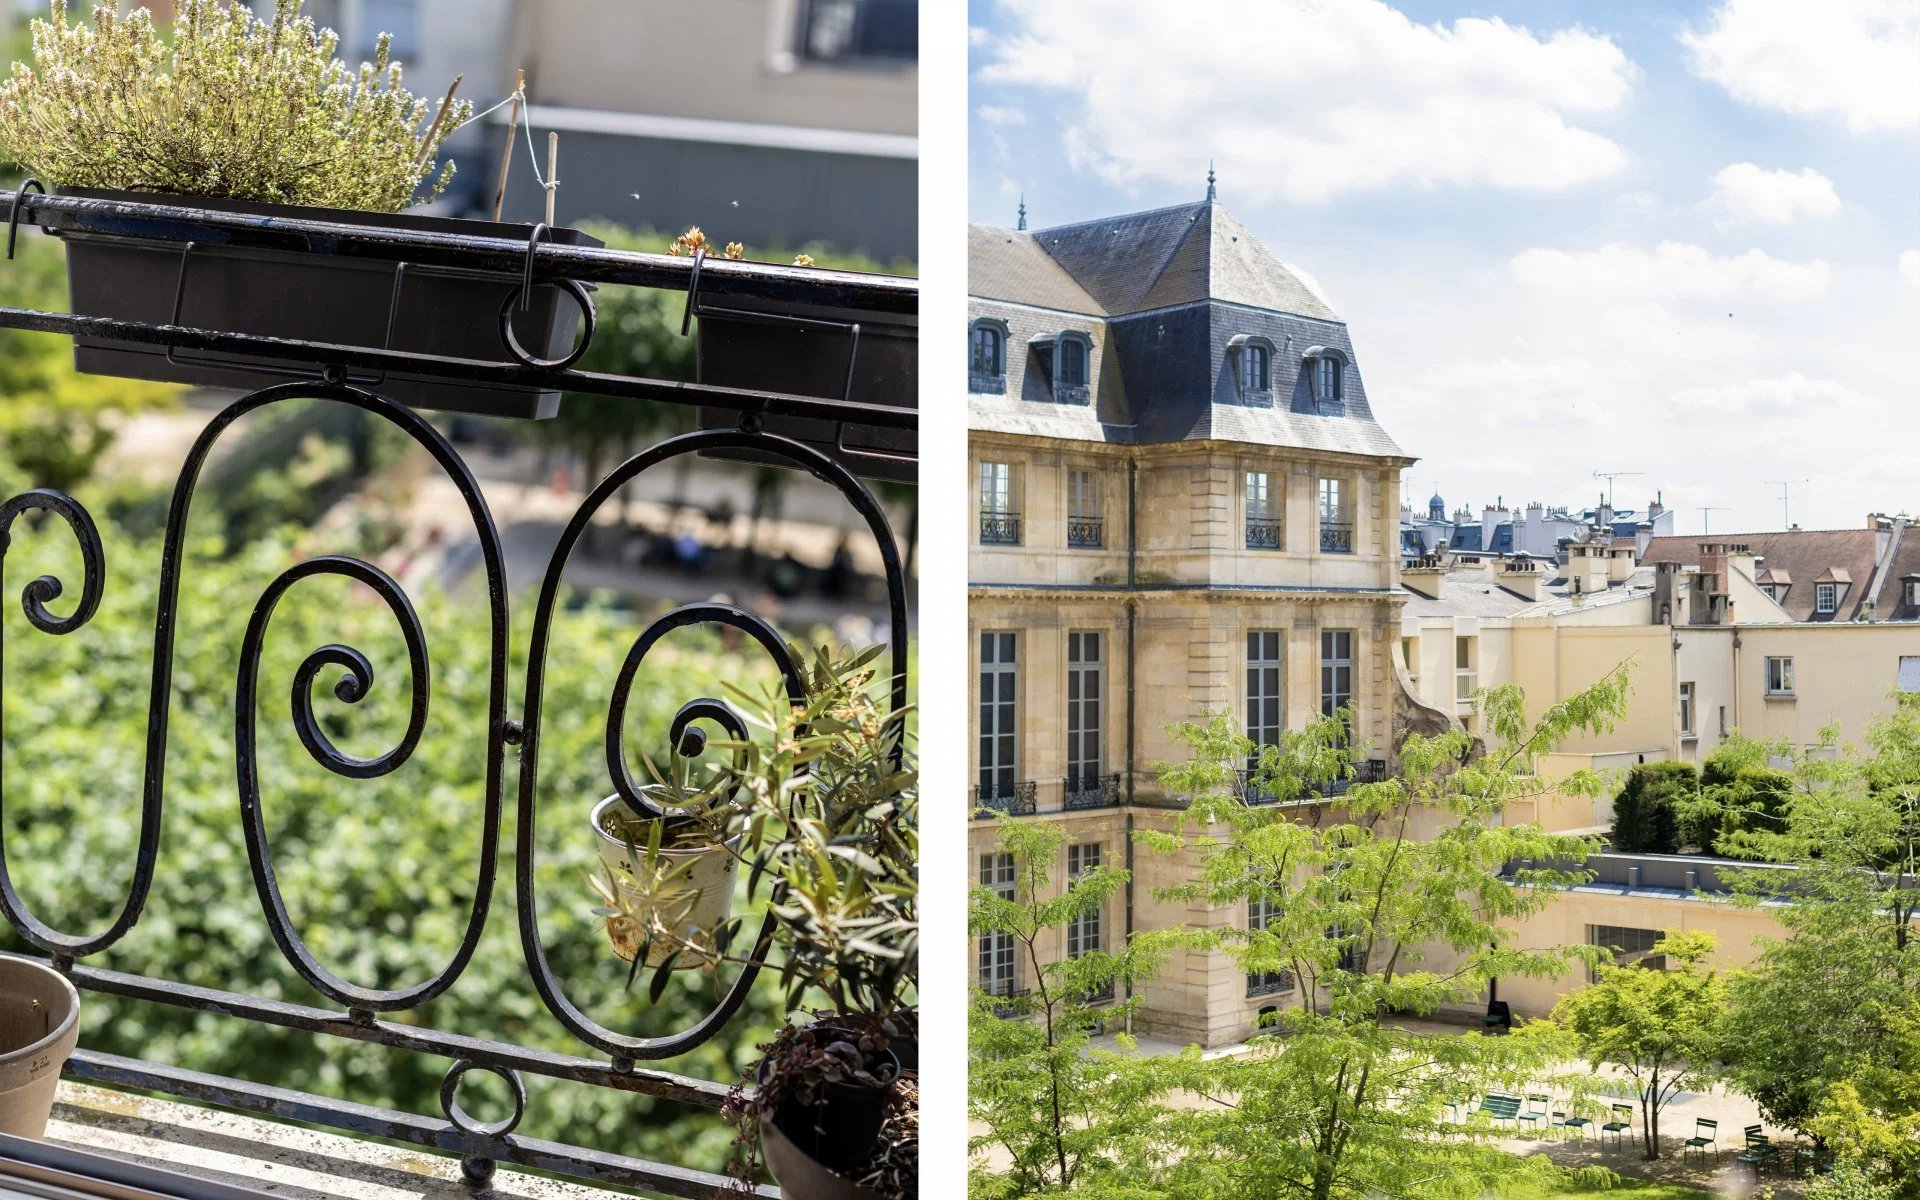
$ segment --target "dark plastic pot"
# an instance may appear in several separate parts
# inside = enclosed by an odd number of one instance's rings
[[[917,410],[918,390],[917,317],[883,315],[782,301],[729,297],[699,309],[697,344],[700,381],[711,384]],[[836,458],[857,476],[909,483],[917,481],[917,430],[860,426],[806,418],[778,417],[766,420],[765,430],[802,441]],[[739,423],[737,412],[705,408],[701,421],[707,428],[732,428]],[[725,456],[755,461],[751,453]],[[857,344],[849,326],[859,324]]]
[[[827,1102],[810,1108],[789,1101],[770,1119],[761,1117],[762,1148],[769,1168],[785,1192],[801,1200],[813,1197],[869,1197],[877,1194],[858,1186],[838,1172],[861,1166],[872,1154],[900,1068],[898,1059],[889,1052],[893,1070],[885,1085],[874,1087],[843,1083],[829,1085]],[[764,1084],[766,1065],[763,1060],[757,1077]]]
[[[829,1169],[795,1145],[776,1123],[763,1117],[760,1122],[760,1144],[767,1167],[781,1187],[782,1195],[793,1200],[883,1200],[880,1194]]]
[[[75,314],[157,324],[171,323],[226,332],[514,364],[498,330],[501,310],[520,282],[516,276],[407,264],[402,276],[397,262],[224,244],[224,234],[212,228],[185,254],[181,245],[90,229],[65,232],[71,307]],[[86,373],[247,390],[319,375],[317,364],[76,336],[75,368]],[[355,370],[348,379],[413,407],[519,418],[550,418],[558,409],[559,393],[526,386],[450,381],[423,374]],[[530,240],[530,225],[65,188],[71,196],[183,205],[215,211],[322,221],[372,228]],[[528,310],[512,315],[515,334],[531,355],[552,361],[571,352],[583,314],[558,285],[537,285]],[[603,243],[575,229],[551,230],[555,244],[598,247]]]

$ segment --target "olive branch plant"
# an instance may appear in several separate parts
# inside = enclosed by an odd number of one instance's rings
[[[634,895],[610,869],[592,880],[597,915],[642,926],[641,963],[657,945],[670,948],[655,969],[648,990],[658,997],[676,967],[690,964],[718,975],[721,965],[760,966],[778,977],[789,1013],[803,1011],[810,996],[819,1002],[823,1025],[784,1028],[764,1047],[766,1065],[756,1088],[736,1087],[727,1112],[738,1128],[735,1174],[749,1179],[757,1168],[757,1121],[792,1101],[811,1106],[832,1083],[886,1084],[889,1039],[913,1032],[918,942],[918,790],[908,731],[909,709],[884,710],[885,683],[873,666],[885,647],[843,653],[821,647],[811,657],[794,647],[805,689],[797,704],[778,686],[757,697],[730,686],[734,706],[756,737],[707,743],[733,759],[697,777],[677,762],[653,774],[646,798],[664,811],[686,811],[746,869],[748,897],[766,896],[772,927],[747,950],[740,949],[743,915],[736,913],[712,930],[686,929]],[[917,1092],[905,1079],[889,1111],[876,1155],[862,1179],[885,1194],[911,1195],[917,1151]],[[661,822],[655,822],[647,847],[632,847],[640,872],[663,887],[677,869],[660,860]]]
[[[277,0],[270,21],[240,5],[208,0],[183,0],[171,30],[163,30],[144,7],[122,16],[109,3],[95,6],[89,23],[69,23],[67,0],[51,0],[49,16],[31,23],[32,64],[15,62],[0,89],[0,157],[59,187],[120,189],[197,197],[392,212],[439,195],[453,176],[454,164],[435,161],[443,142],[471,116],[471,104],[453,99],[458,78],[438,105],[405,89],[401,65],[390,60],[391,37],[382,33],[373,60],[353,69],[335,56],[339,36],[300,13],[301,0]]]

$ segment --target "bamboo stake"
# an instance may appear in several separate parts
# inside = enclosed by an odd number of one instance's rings
[[[448,114],[454,101],[456,91],[462,81],[463,76],[456,75],[441,105],[422,142],[419,154],[416,160],[416,171],[422,169],[427,161],[437,133]]]
[[[546,224],[551,228],[555,223],[555,205],[558,182],[557,175],[557,150],[559,138],[557,131],[550,131],[548,137],[548,147],[545,189],[546,193],[546,208],[545,212]]]
[[[505,152],[502,158],[493,213],[493,221],[500,222],[511,162],[514,156],[516,138],[521,117],[525,83],[525,74],[523,68],[517,72],[517,80],[511,112]]]

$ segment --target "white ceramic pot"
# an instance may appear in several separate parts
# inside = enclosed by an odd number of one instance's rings
[[[0,954],[0,1133],[32,1138],[43,1136],[49,1119],[58,1079],[77,1042],[79,995],[67,977],[32,959]]]
[[[648,867],[646,846],[640,843],[631,852],[625,840],[608,832],[603,822],[610,808],[627,806],[620,796],[609,796],[594,807],[589,819],[604,863],[613,873],[623,897],[638,909],[653,912],[667,928],[685,931],[712,931],[725,921],[731,910],[738,864],[739,834],[725,844],[690,848],[661,848],[659,865]],[[645,926],[610,916],[606,921],[608,937],[619,957],[632,963],[645,939]],[[673,953],[674,946],[662,943],[650,947],[645,965],[658,966]],[[669,877],[657,887],[646,888],[636,881],[657,870]],[[692,969],[702,964],[688,960],[675,969]]]

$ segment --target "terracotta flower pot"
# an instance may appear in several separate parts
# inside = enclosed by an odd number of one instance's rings
[[[79,996],[69,979],[35,960],[0,954],[0,1133],[37,1138],[45,1133],[60,1072],[76,1045]]]
[[[677,849],[663,845],[659,855],[667,877],[658,887],[642,887],[638,881],[662,867],[649,867],[644,843],[630,849],[626,840],[608,831],[606,820],[611,811],[628,807],[620,795],[609,796],[594,807],[590,819],[604,864],[612,871],[623,899],[637,910],[656,915],[664,926],[686,933],[709,932],[721,925],[730,914],[738,865],[739,835],[722,844]],[[646,924],[611,916],[605,920],[608,936],[617,955],[632,963],[645,940]],[[674,946],[662,942],[648,949],[646,966],[660,966],[673,952]],[[675,969],[692,969],[701,964],[688,962]]]

